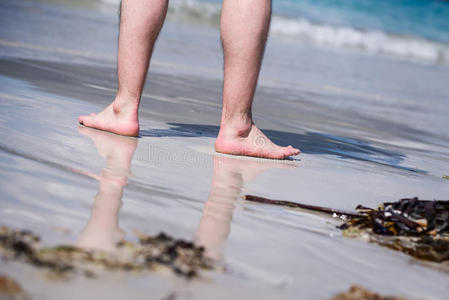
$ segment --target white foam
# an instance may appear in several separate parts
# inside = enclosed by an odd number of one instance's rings
[[[274,16],[271,25],[271,33],[299,38],[321,44],[332,45],[330,46],[355,48],[366,52],[392,55],[438,63],[449,63],[449,46],[420,38],[400,35],[393,35],[378,31],[366,31],[348,27],[339,27],[321,24],[315,24],[305,19],[292,19],[278,16]]]

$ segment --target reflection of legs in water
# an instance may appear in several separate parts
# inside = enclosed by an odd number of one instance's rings
[[[91,216],[87,225],[78,238],[77,245],[86,249],[90,249],[113,250],[116,243],[124,238],[124,232],[119,228],[118,219],[118,214],[122,203],[123,189],[127,182],[127,178],[130,173],[130,164],[137,145],[137,139],[125,137],[84,127],[80,127],[79,132],[91,138],[94,142],[100,155],[106,159],[106,168],[103,169],[101,175],[91,175],[99,180],[99,190],[95,197]]]
[[[221,249],[229,234],[234,204],[240,195],[242,188],[259,174],[266,170],[274,168],[293,168],[297,167],[289,162],[285,162],[262,160],[250,160],[219,156],[214,156],[214,169],[212,182],[208,200],[204,206],[203,213],[196,235],[196,243],[205,247],[207,256],[214,259],[218,260],[222,259]]]

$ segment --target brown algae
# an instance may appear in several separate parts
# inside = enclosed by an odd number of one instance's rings
[[[376,209],[367,208],[359,205],[356,209],[360,216],[350,218],[342,225],[338,227],[344,231],[344,236],[356,237],[365,232],[369,234],[369,240],[390,248],[404,252],[417,258],[435,262],[449,262],[449,201],[421,200],[414,198],[405,198],[395,202],[385,202]]]
[[[71,246],[44,247],[39,242],[40,238],[29,231],[20,231],[0,226],[0,256],[6,260],[19,260],[50,271],[52,275],[64,276],[73,273],[79,273],[88,276],[93,276],[102,269],[132,271],[153,270],[158,267],[165,267],[170,269],[175,273],[187,278],[192,278],[198,275],[199,271],[203,269],[213,269],[213,262],[204,256],[204,249],[195,245],[191,242],[177,239],[163,233],[156,236],[149,236],[140,234],[138,243],[123,241],[117,244],[117,249],[113,252],[90,250],[89,251]]]

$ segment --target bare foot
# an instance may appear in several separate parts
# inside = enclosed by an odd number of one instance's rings
[[[252,156],[261,158],[280,159],[284,159],[290,156],[296,155],[300,153],[300,150],[292,147],[293,146],[282,147],[275,144],[260,130],[252,123],[250,126],[242,130],[241,127],[229,126],[222,125],[215,143],[215,150],[220,153],[235,155]]]
[[[85,126],[111,132],[116,134],[128,136],[138,136],[139,132],[138,111],[138,105],[126,103],[121,103],[116,100],[108,106],[101,112],[98,114],[93,113],[89,115],[79,116],[79,123]]]

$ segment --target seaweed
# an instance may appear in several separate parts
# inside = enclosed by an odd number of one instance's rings
[[[355,212],[351,212],[330,208],[303,204],[280,200],[274,200],[245,194],[244,199],[250,201],[310,210],[339,216],[346,221],[338,226],[346,237],[360,237],[367,233],[370,241],[389,248],[400,251],[417,258],[428,261],[437,262],[449,266],[449,200],[420,200],[416,197],[400,199],[399,201],[382,203],[377,209],[370,208],[358,205]]]
[[[340,226],[346,236],[358,236],[360,232],[366,232],[370,233],[370,241],[374,242],[392,249],[399,250],[417,258],[429,261],[438,262],[449,262],[449,201],[433,200],[420,200],[417,197],[413,198],[405,198],[395,202],[385,202],[376,209],[367,208],[359,205],[356,209],[360,215],[350,219]]]
[[[362,287],[354,285],[349,288],[348,291],[339,294],[330,299],[333,300],[406,300],[406,299],[402,297],[386,296],[382,296],[376,293],[370,291]]]
[[[31,232],[14,230],[7,227],[0,227],[0,254],[4,260],[19,260],[50,271],[53,278],[63,278],[72,273],[79,273],[92,278],[102,269],[111,270],[134,271],[153,270],[159,267],[165,267],[171,269],[174,273],[187,278],[197,277],[200,269],[213,269],[213,262],[204,256],[204,249],[190,242],[174,238],[164,233],[154,236],[139,234],[139,243],[124,241],[118,242],[116,251],[110,252],[93,250],[89,251],[69,245],[61,245],[54,247],[45,247],[40,244],[39,238]]]
[[[436,236],[444,234],[449,234],[449,201],[440,201],[420,200],[417,197],[413,198],[405,198],[395,202],[385,202],[376,209],[367,208],[360,205],[356,207],[358,215],[341,226],[341,230],[351,226],[361,229],[371,228],[374,233],[382,235],[401,236],[413,236],[417,237],[428,236]]]

